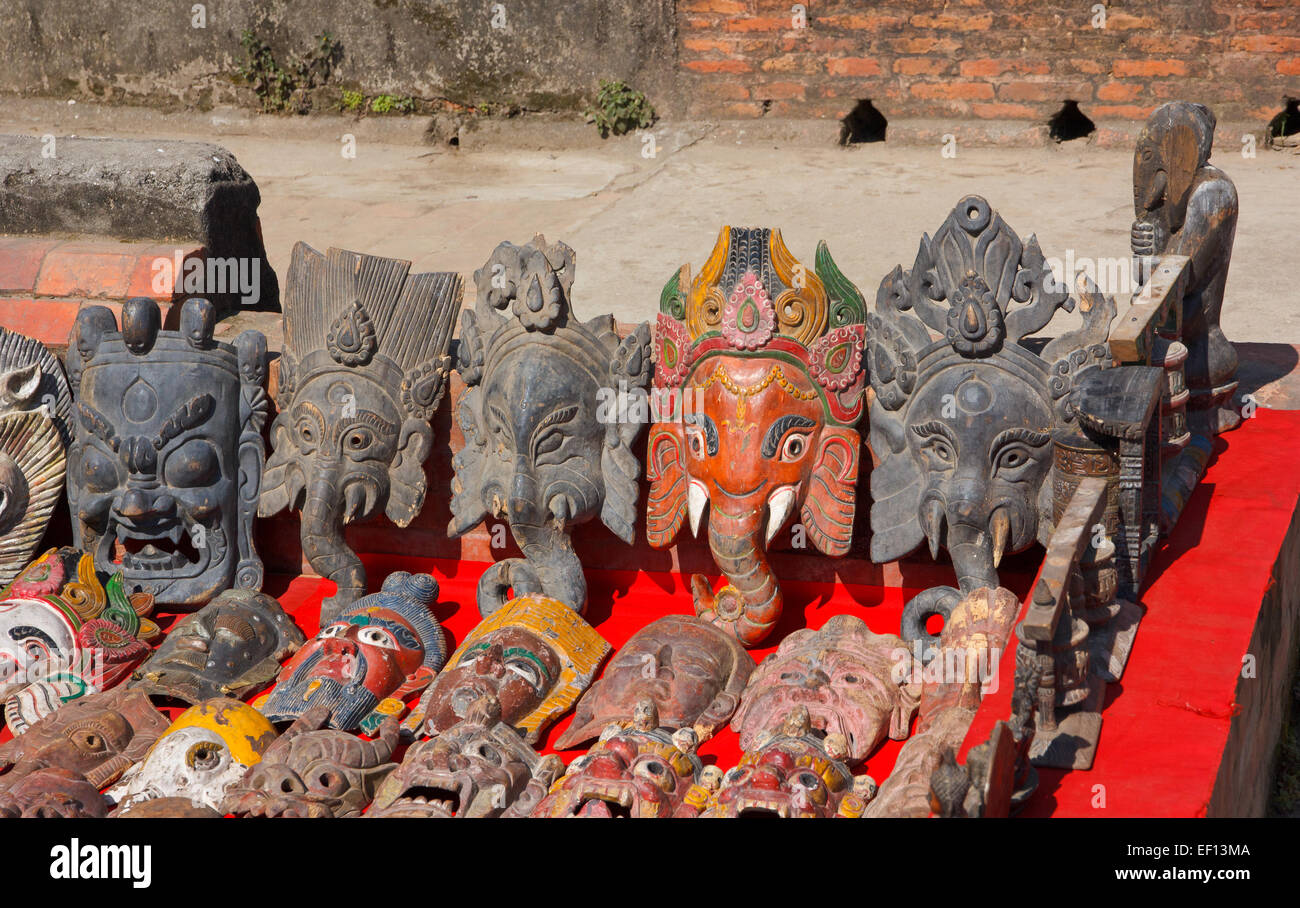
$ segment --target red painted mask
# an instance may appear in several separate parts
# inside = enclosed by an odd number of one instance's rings
[[[710,549],[728,584],[715,592],[702,574],[692,579],[696,613],[734,634],[746,645],[755,645],[769,633],[782,610],[781,592],[763,550],[796,512],[811,543],[829,555],[848,552],[854,518],[860,437],[853,427],[863,411],[864,374],[862,364],[866,304],[858,290],[838,271],[824,244],[818,246],[816,273],[808,272],[789,254],[777,230],[724,228],[710,259],[693,283],[685,266],[663,291],[654,344],[657,364],[646,472],[652,484],[647,507],[647,535],[652,547],[669,546],[688,515],[695,533],[708,504]]]

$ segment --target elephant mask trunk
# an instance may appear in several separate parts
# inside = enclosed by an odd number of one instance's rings
[[[315,572],[337,584],[337,593],[322,603],[321,616],[322,626],[332,620],[347,606],[366,593],[366,575],[361,560],[345,543],[337,482],[333,472],[315,475],[309,483],[301,519],[301,540],[303,551]]]
[[[581,563],[567,534],[557,525],[549,523],[541,525],[511,524],[512,534],[524,555],[525,559],[508,559],[495,563],[480,578],[477,597],[481,614],[485,617],[504,605],[510,592],[516,597],[524,595],[543,595],[561,602],[580,614],[586,609],[587,587]]]
[[[781,591],[764,552],[763,506],[756,513],[737,518],[714,507],[710,508],[709,533],[710,548],[715,562],[729,582],[715,594],[704,576],[696,574],[692,581],[697,615],[727,630],[747,646],[753,646],[765,638],[781,615],[783,604]]]

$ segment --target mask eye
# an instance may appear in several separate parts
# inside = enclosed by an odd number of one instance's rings
[[[933,463],[941,469],[955,465],[956,456],[951,446],[947,441],[940,438],[933,438],[923,446],[923,450]]]
[[[535,689],[540,689],[541,681],[539,673],[534,665],[524,660],[508,660],[505,665],[508,671],[518,676]]]
[[[1013,479],[1018,478],[1021,473],[1033,464],[1033,458],[1029,449],[1020,444],[1012,444],[1003,447],[996,455],[994,461],[994,472],[1006,478]]]
[[[474,751],[478,756],[486,761],[497,765],[501,765],[501,755],[497,749],[491,745],[485,742],[481,742],[474,746]]]
[[[360,454],[371,448],[375,441],[375,435],[370,429],[363,427],[355,427],[347,432],[344,437],[343,446],[344,452],[350,454]]]
[[[359,632],[358,637],[360,643],[388,649],[396,649],[396,642],[390,633],[380,627],[366,627]]]
[[[221,762],[222,749],[218,744],[208,741],[200,741],[191,746],[186,755],[186,763],[190,768],[202,771],[210,771],[218,767]]]
[[[319,631],[317,639],[326,639],[343,637],[346,633],[349,626],[346,624],[334,624],[324,627]]]
[[[687,433],[688,435],[688,445],[693,456],[702,459],[705,455],[705,442],[703,432],[698,429],[689,429]]]
[[[304,418],[297,423],[297,432],[300,442],[305,446],[313,448],[318,440],[315,426],[313,422]]]
[[[781,461],[789,463],[799,461],[808,451],[809,435],[802,433],[795,432],[788,435],[782,447],[780,457]]]
[[[313,770],[307,777],[310,790],[314,792],[322,792],[337,796],[346,791],[349,786],[345,774],[337,767],[331,764]]]

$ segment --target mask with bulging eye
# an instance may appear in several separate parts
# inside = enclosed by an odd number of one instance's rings
[[[381,591],[361,598],[326,625],[282,669],[272,690],[254,703],[274,723],[298,718],[314,705],[327,708],[331,728],[373,732],[385,717],[399,715],[405,710],[404,699],[423,690],[446,661],[446,644],[442,629],[429,609],[438,596],[438,585],[430,575],[395,572],[385,579]]]
[[[127,771],[117,785],[107,792],[107,797],[121,808],[129,808],[156,798],[181,797],[196,805],[217,809],[227,789],[243,777],[249,767],[257,763],[276,736],[274,726],[249,705],[227,698],[214,698],[192,707],[179,716],[153,746],[142,762]]]
[[[108,803],[105,797],[78,772],[56,768],[36,769],[15,781],[12,785],[0,789],[0,818],[105,818],[108,814]]]
[[[395,721],[390,718],[381,723],[377,740],[364,740],[352,734],[324,727],[330,713],[326,706],[308,708],[263,754],[260,762],[250,768],[238,782],[228,790],[219,810],[240,817],[287,818],[345,818],[358,816],[372,800],[383,781],[397,766],[389,761],[400,735]]]
[[[812,732],[807,710],[796,707],[786,719],[781,730],[756,749],[743,754],[739,764],[725,773],[713,791],[691,791],[677,815],[716,818],[771,817],[792,818],[860,817],[867,802],[855,793],[852,774],[845,762],[827,753],[825,740]]]
[[[506,520],[524,557],[497,561],[480,578],[477,597],[480,612],[487,617],[514,596],[535,595],[555,599],[581,614],[586,604],[587,582],[569,536],[572,527],[597,517],[624,542],[633,542],[640,464],[631,447],[647,414],[645,392],[650,372],[648,325],[643,323],[622,339],[610,314],[579,322],[572,309],[570,291],[574,278],[575,252],[563,243],[548,244],[540,235],[524,247],[502,242],[475,276],[479,290],[475,310],[462,315],[458,370],[468,387],[455,413],[466,443],[453,460],[456,473],[449,536],[460,537],[489,517]]]
[[[659,726],[659,717],[652,701],[644,700],[637,706],[635,725],[610,727],[607,734],[585,754],[570,764],[564,776],[553,785],[550,792],[528,815],[536,817],[633,818],[671,818],[690,789],[699,779],[703,766],[695,752],[696,736],[673,735],[672,730]],[[520,811],[512,809],[506,816],[515,816]]]
[[[186,609],[198,607],[226,588],[258,589],[262,583],[263,566],[253,546],[252,531],[265,453],[261,433],[267,414],[265,337],[247,330],[229,344],[211,340],[210,303],[197,298],[184,302],[180,320],[207,326],[206,332],[161,331],[158,305],[139,297],[124,304],[120,332],[108,309],[87,306],[78,315],[68,361],[76,380],[74,439],[68,458],[68,489],[75,544],[93,554],[99,571],[122,571],[128,589],[149,592],[159,602]]]
[[[38,769],[47,768],[67,769],[81,774],[99,790],[115,782],[127,768],[140,761],[170,724],[144,694],[120,687],[74,700],[38,722],[20,737],[0,745],[0,766],[11,767],[0,779],[0,784],[9,783]]]
[[[274,598],[253,590],[227,590],[195,614],[186,616],[172,628],[151,658],[133,674],[131,685],[153,695],[170,696],[191,704],[219,696],[240,697],[275,679],[282,661],[300,648],[306,637]]]
[[[731,724],[745,752],[758,751],[771,736],[782,733],[794,709],[807,713],[808,734],[828,740],[834,735],[844,742],[845,753],[836,757],[853,766],[863,761],[888,738],[900,740],[907,737],[920,700],[919,685],[912,683],[913,655],[898,636],[873,633],[859,617],[837,614],[818,630],[802,629],[788,636],[775,651],[763,660],[749,680]]]
[[[554,755],[543,758],[512,727],[500,721],[502,704],[491,694],[483,694],[466,712],[466,717],[449,728],[410,746],[400,767],[383,782],[366,817],[486,818],[499,816],[507,809],[537,804],[564,767]]]

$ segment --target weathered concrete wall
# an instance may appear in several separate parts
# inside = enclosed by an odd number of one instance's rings
[[[342,46],[342,59],[331,82],[343,88],[471,105],[512,104],[532,109],[575,109],[583,96],[592,97],[600,79],[620,78],[657,95],[668,91],[674,62],[673,0],[247,0],[167,0],[0,0],[0,91],[63,95],[88,94],[123,101],[174,102],[202,105],[249,99],[249,91],[233,75],[245,58],[239,39],[246,28],[270,44],[280,62],[311,49],[316,35],[328,31]],[[202,6],[203,27],[196,27],[196,5]]]

